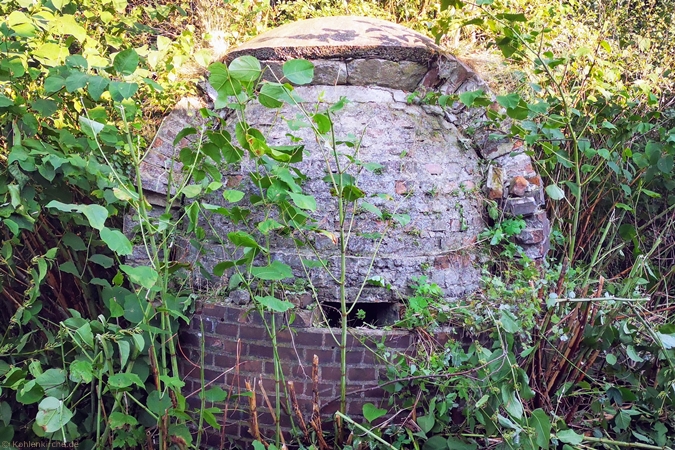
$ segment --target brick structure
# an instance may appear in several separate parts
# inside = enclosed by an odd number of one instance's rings
[[[458,102],[445,108],[407,100],[411,90],[456,94],[481,89],[490,96],[487,86],[470,68],[435,45],[431,39],[397,25],[375,19],[332,17],[289,24],[255,39],[227,55],[227,61],[244,54],[258,57],[269,80],[281,78],[283,61],[294,58],[307,58],[315,64],[314,83],[294,90],[309,106],[320,97],[330,104],[345,95],[351,102],[334,118],[339,135],[362,135],[360,160],[382,164],[379,172],[363,175],[358,185],[369,194],[388,193],[412,219],[409,225],[394,230],[383,242],[371,275],[381,276],[390,286],[367,286],[358,302],[370,307],[379,322],[390,323],[397,318],[399,299],[407,294],[412,276],[426,275],[443,289],[449,301],[473,293],[479,287],[481,248],[476,244],[478,234],[485,228],[483,196],[498,202],[505,215],[523,216],[528,227],[515,239],[529,257],[540,261],[548,251],[549,223],[545,213],[543,184],[522,144],[506,138],[507,132],[490,128],[483,108],[469,108]],[[203,298],[189,328],[181,330],[181,342],[186,357],[182,369],[188,395],[201,389],[199,366],[202,341],[205,345],[204,372],[206,384],[239,393],[245,390],[244,380],[261,379],[268,396],[274,393],[272,343],[260,317],[252,307],[248,292],[227,289],[230,272],[221,277],[205,277],[194,270],[193,287]],[[310,310],[316,302],[337,302],[337,285],[318,270],[309,271],[318,299],[306,293],[294,296],[298,317],[291,329],[279,330],[279,354],[286,379],[294,382],[298,403],[306,421],[311,415],[313,383],[311,379],[313,355],[319,356],[319,400],[323,417],[328,419],[338,406],[340,364],[338,346],[331,336],[340,332],[318,322]],[[347,412],[358,420],[364,402],[386,405],[386,394],[377,387],[383,366],[371,350],[375,342],[381,342],[393,352],[412,351],[412,336],[404,332],[356,329],[348,342],[348,391],[360,391],[348,398]],[[217,94],[206,85],[204,98],[184,98],[165,121],[142,167],[142,177],[154,203],[161,206],[170,187],[168,172],[181,169],[174,161],[176,150],[191,142],[173,143],[175,136],[186,126],[200,127],[203,123],[197,110],[213,106]],[[306,146],[305,158],[299,167],[307,176],[303,192],[315,197],[319,206],[314,219],[326,229],[335,231],[335,204],[323,180],[326,170],[313,134],[306,128],[293,132]],[[347,295],[352,300],[368,272],[369,257],[373,242],[358,235],[380,231],[383,226],[370,215],[356,217],[348,251]],[[288,128],[275,117],[278,112],[251,103],[246,110],[251,125],[261,130],[272,145],[288,144]],[[194,264],[198,261],[208,271],[227,258],[223,244],[206,245],[200,255],[186,244],[179,251],[179,259]],[[224,436],[249,440],[245,397],[230,402]],[[289,265],[297,278],[306,276],[298,261],[305,255],[283,236],[274,236],[270,256]],[[227,187],[252,193],[249,176],[253,164],[245,157],[241,164],[223,169]],[[323,259],[336,261],[335,245],[325,237],[313,243]],[[259,422],[265,434],[272,435],[270,416],[258,389]],[[213,242],[237,228],[222,218],[214,218],[216,233],[209,236]],[[288,413],[281,418],[284,431],[291,429]],[[129,262],[143,263],[142,252],[135,252]],[[216,195],[208,202],[225,206],[222,195]],[[296,112],[285,105],[280,114],[294,117]],[[369,198],[376,206],[387,207],[383,199]],[[208,437],[213,444],[221,441],[216,432]],[[487,165],[487,180],[482,176],[481,165]],[[125,223],[128,232],[132,224],[129,219]],[[222,117],[230,117],[229,111],[222,111]]]
[[[201,385],[201,371],[200,366],[202,340],[204,344],[204,378],[207,389],[216,386],[235,394],[246,392],[245,380],[254,384],[260,380],[274,405],[274,375],[273,346],[262,318],[258,312],[229,304],[206,303],[193,317],[191,324],[181,331],[181,346],[186,358],[181,364],[185,383],[184,392],[188,394],[199,392]],[[313,395],[312,367],[314,355],[318,356],[318,381],[319,407],[322,418],[327,424],[339,406],[340,354],[339,347],[333,337],[340,338],[340,330],[314,327],[300,314],[292,324],[292,332],[281,326],[277,336],[279,357],[282,361],[285,380],[293,382],[298,405],[306,422],[312,417]],[[360,420],[364,403],[372,403],[379,407],[387,407],[385,392],[378,385],[384,365],[374,351],[377,343],[381,343],[393,353],[413,351],[412,334],[403,331],[353,330],[347,341],[348,392],[360,391],[347,395],[347,413],[356,420]],[[252,438],[249,432],[248,398],[242,396],[237,402],[231,401],[224,431],[226,437],[234,437],[243,445]],[[256,386],[260,429],[266,437],[274,437],[274,422],[262,397],[260,387]],[[290,436],[291,418],[284,412],[281,419],[282,429]],[[211,445],[220,445],[221,434],[214,430],[207,431]],[[200,407],[198,395],[188,397],[188,402],[196,408]],[[221,415],[218,422],[223,423]]]

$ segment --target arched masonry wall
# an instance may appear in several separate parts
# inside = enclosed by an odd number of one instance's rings
[[[478,289],[480,276],[476,237],[483,227],[483,197],[497,201],[506,216],[523,216],[528,226],[515,240],[533,260],[543,259],[548,249],[549,223],[544,210],[544,187],[521,143],[508,140],[505,132],[488,128],[484,108],[468,109],[461,102],[445,108],[407,101],[410,91],[456,94],[481,89],[489,93],[488,87],[468,66],[442,51],[428,38],[405,28],[382,20],[352,17],[334,17],[291,23],[262,35],[228,54],[226,62],[245,54],[260,59],[267,80],[281,79],[283,61],[296,58],[310,59],[316,67],[312,85],[295,87],[300,96],[312,102],[321,94],[326,101],[335,101],[343,95],[352,101],[336,118],[336,128],[341,132],[363,133],[361,159],[381,163],[384,169],[363,180],[364,191],[390,193],[412,219],[409,226],[396,231],[384,241],[373,275],[382,275],[394,289],[368,288],[359,302],[391,307],[388,314],[396,317],[399,297],[406,295],[411,276],[426,274],[444,290],[449,299],[465,296]],[[248,313],[248,295],[235,290],[220,298],[202,302],[189,327],[182,330],[181,339],[188,357],[183,366],[187,394],[199,389],[199,373],[192,364],[200,359],[201,340],[205,343],[204,367],[207,383],[242,388],[244,379],[261,378],[268,393],[273,390],[272,346],[260,318]],[[301,308],[293,325],[295,332],[281,331],[279,348],[286,378],[295,383],[297,397],[306,418],[311,416],[313,354],[319,356],[319,396],[324,416],[334,411],[340,357],[331,335],[339,331],[317,327],[316,313],[306,309],[314,300],[310,295],[298,295],[293,301]],[[151,200],[160,206],[168,189],[169,170],[181,171],[174,154],[192,141],[187,137],[173,147],[173,139],[184,127],[204,125],[197,110],[212,107],[217,94],[207,85],[205,98],[183,98],[167,117],[142,167],[142,181]],[[358,416],[364,402],[386,407],[384,392],[376,388],[383,366],[374,357],[366,342],[382,341],[394,351],[414,351],[412,337],[405,332],[352,330],[348,354],[348,391],[360,391],[349,398],[349,413]],[[312,135],[300,133],[310,150],[302,168],[309,178],[303,188],[320,204],[318,219],[329,229],[334,212],[327,189],[319,181],[325,174],[311,155]],[[265,132],[271,142],[284,144],[285,132],[274,122],[273,112],[259,106],[248,107],[254,125]],[[359,258],[368,244],[355,237],[350,248],[351,265],[348,291],[351,296],[365,273]],[[239,167],[224,174],[227,185],[246,191],[250,164],[245,159]],[[286,251],[288,243],[280,239],[274,242],[273,257],[291,265],[298,276],[297,253]],[[312,279],[319,289],[319,301],[337,301],[336,287],[315,272]],[[227,272],[223,279],[194,278],[195,289],[212,293],[227,285]],[[247,415],[236,411],[228,424],[227,433],[245,437]],[[208,269],[225,258],[216,245],[199,261]],[[376,230],[378,225],[370,219],[356,220],[357,230],[365,232]],[[315,242],[327,259],[336,256],[328,240]],[[193,263],[196,253],[187,246],[181,249],[183,260]],[[263,428],[271,423],[259,396]],[[220,235],[231,231],[229,223],[217,223]],[[142,251],[135,251],[130,262],[143,263]]]

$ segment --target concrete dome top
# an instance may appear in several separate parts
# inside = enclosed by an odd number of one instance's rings
[[[425,64],[441,53],[441,49],[429,38],[417,32],[397,24],[378,19],[353,16],[336,16],[310,19],[287,24],[265,33],[238,47],[227,55],[228,61],[244,54],[254,56],[260,60],[284,60],[297,58],[316,59],[375,58],[396,61],[411,61]]]

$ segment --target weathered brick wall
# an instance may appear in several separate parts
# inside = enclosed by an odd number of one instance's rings
[[[204,344],[204,374],[206,389],[217,386],[236,395],[246,391],[245,380],[249,381],[256,386],[259,424],[262,432],[272,439],[274,435],[274,423],[256,383],[260,380],[274,405],[274,369],[272,341],[258,312],[228,304],[206,303],[193,317],[190,325],[182,330],[180,338],[184,356],[182,372],[185,383],[184,394],[195,393],[187,399],[193,407],[199,407],[200,367],[202,340]],[[340,329],[314,328],[299,314],[291,326],[292,332],[287,328],[277,332],[278,351],[286,381],[293,381],[300,409],[306,422],[311,418],[314,383],[311,378],[313,356],[317,355],[319,360],[318,385],[320,411],[324,420],[329,420],[339,407],[340,381],[340,350],[331,333],[339,340]],[[368,390],[347,396],[347,413],[356,420],[361,420],[362,406],[369,402],[379,407],[387,407],[387,395],[378,385],[385,366],[373,351],[377,343],[382,343],[393,352],[412,352],[412,334],[400,331],[363,330],[352,330],[347,342],[347,391]],[[225,436],[242,443],[251,439],[249,428],[248,397],[239,398],[238,407],[234,400],[230,401]],[[284,431],[291,432],[290,416],[282,412],[281,423]],[[208,430],[209,442],[216,445],[221,441],[220,432]],[[283,322],[282,316],[277,316],[277,322]]]

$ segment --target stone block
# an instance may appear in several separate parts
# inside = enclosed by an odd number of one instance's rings
[[[543,242],[546,236],[544,234],[544,230],[540,228],[533,229],[531,228],[524,228],[519,235],[515,236],[516,242],[520,244],[528,244],[526,245],[537,244]]]
[[[538,208],[538,204],[533,197],[525,197],[523,198],[510,198],[506,200],[504,208],[504,212],[511,215],[516,216],[520,215],[525,216],[533,214]]]
[[[345,62],[337,60],[314,60],[314,77],[311,83],[313,85],[324,85],[331,86],[347,84],[347,67]],[[288,82],[284,79],[283,68],[284,61],[261,61],[261,65],[265,71],[262,79],[273,82]]]
[[[509,194],[518,197],[523,197],[529,192],[530,188],[530,184],[527,179],[522,176],[517,176],[511,180],[509,188]]]
[[[409,61],[399,61],[401,62],[377,59],[356,59],[347,63],[347,84],[364,86],[369,85],[374,85],[407,91],[414,91],[422,78],[427,72],[427,67],[417,63]]]
[[[494,165],[489,165],[486,183],[487,194],[489,199],[496,200],[501,200],[504,196],[504,172],[502,168]]]
[[[534,260],[544,258],[546,255],[550,247],[550,243],[549,239],[546,239],[540,243],[532,245],[527,245],[523,246],[523,250],[526,256]]]

